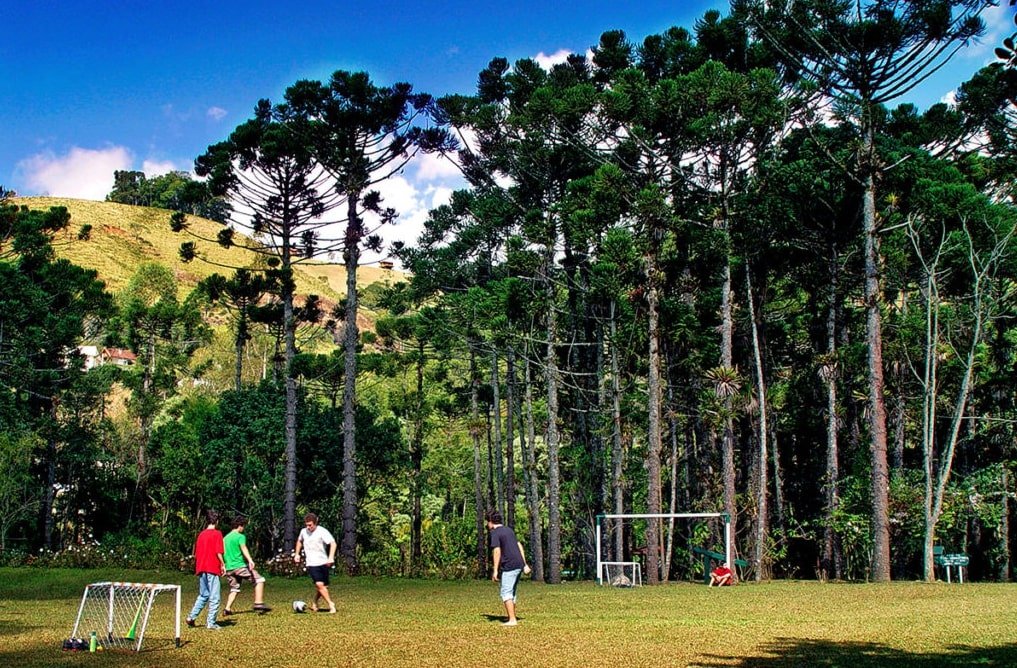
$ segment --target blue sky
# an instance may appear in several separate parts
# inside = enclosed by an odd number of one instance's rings
[[[727,3],[696,0],[587,0],[582,3],[488,1],[431,3],[385,0],[281,3],[258,0],[206,2],[120,0],[101,2],[4,0],[4,35],[0,42],[0,70],[5,74],[0,96],[0,183],[24,195],[43,194],[102,199],[111,186],[113,169],[142,169],[151,176],[172,169],[191,170],[194,158],[248,117],[258,98],[279,99],[284,89],[300,78],[325,79],[334,69],[367,70],[379,84],[408,81],[417,89],[435,94],[472,92],[478,72],[496,55],[515,59],[587,51],[608,29],[623,29],[633,42],[674,25],[690,27],[707,8],[726,10]],[[987,12],[988,33],[983,43],[964,50],[945,71],[911,97],[923,108],[942,98],[991,58],[992,49],[1012,28],[1012,7],[1001,7]],[[451,168],[425,160],[386,193],[391,204],[416,223],[457,184]]]

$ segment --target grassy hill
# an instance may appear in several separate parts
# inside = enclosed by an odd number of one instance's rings
[[[214,239],[222,226],[216,222],[195,216],[187,217],[190,233],[173,233],[170,228],[171,211],[109,202],[49,197],[14,198],[13,203],[35,209],[44,209],[54,206],[65,206],[72,216],[69,228],[54,241],[57,255],[83,267],[95,269],[110,291],[116,293],[124,288],[140,262],[151,261],[167,266],[174,272],[179,283],[179,295],[182,299],[203,279],[214,273],[233,274],[230,267],[251,266],[255,260],[255,253],[239,248],[226,249],[205,239]],[[341,265],[311,262],[297,266],[296,277],[298,295],[318,294],[327,311],[345,295],[346,269]],[[361,289],[377,282],[394,283],[407,277],[400,272],[368,266],[358,268],[358,283]],[[183,241],[194,241],[199,255],[206,259],[183,263],[177,252]],[[369,329],[374,322],[369,313],[363,315],[360,326]],[[78,239],[78,233],[86,225],[92,226],[88,239]]]

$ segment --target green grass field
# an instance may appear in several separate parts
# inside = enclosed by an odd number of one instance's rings
[[[994,666],[1017,666],[1017,585],[896,583],[884,585],[778,582],[717,590],[687,583],[628,590],[601,588],[589,583],[570,583],[554,587],[525,582],[520,585],[520,627],[501,628],[501,608],[494,583],[375,579],[337,579],[332,586],[340,614],[292,614],[290,601],[309,598],[310,586],[302,580],[268,579],[265,600],[276,608],[265,616],[241,611],[221,632],[183,628],[183,648],[173,648],[171,615],[156,614],[141,654],[109,651],[95,654],[61,651],[61,641],[69,635],[85,583],[108,580],[152,581],[183,584],[183,615],[190,609],[196,589],[194,579],[183,574],[25,569],[0,569],[0,666],[264,666],[687,666]],[[237,610],[250,609],[250,591],[241,593]],[[158,612],[170,612],[169,597]]]

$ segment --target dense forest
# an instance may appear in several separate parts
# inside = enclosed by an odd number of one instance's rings
[[[237,259],[182,295],[173,268],[140,262],[124,288],[112,294],[97,273],[58,256],[59,244],[91,242],[65,208],[28,208],[4,191],[0,217],[0,562],[9,563],[172,565],[187,554],[205,508],[247,515],[251,545],[278,572],[285,572],[302,513],[314,510],[336,536],[347,572],[450,577],[483,577],[488,567],[483,512],[498,508],[527,545],[538,581],[595,577],[595,531],[602,514],[716,512],[729,516],[745,578],[935,579],[934,547],[969,555],[971,578],[1010,580],[1017,444],[1017,171],[1017,75],[1013,36],[995,49],[999,62],[976,72],[951,101],[922,110],[900,100],[984,31],[981,1],[903,1],[768,3],[736,0],[727,16],[717,12],[636,42],[620,31],[606,31],[591,51],[545,70],[534,60],[491,59],[471,95],[431,96],[406,83],[378,86],[367,73],[336,71],[328,81],[296,81],[279,101],[261,100],[249,119],[195,160],[196,176],[117,172],[110,201],[166,208],[165,229],[180,237],[180,264],[211,262],[206,248],[235,249]],[[700,576],[695,548],[719,549],[723,524],[716,521],[610,521],[600,548],[614,561],[641,560],[649,583]],[[421,153],[438,153],[461,168],[465,186],[431,214],[418,241],[385,247],[378,229],[397,220],[376,188]],[[335,302],[298,290],[294,272],[313,261],[345,266],[346,295]],[[388,254],[408,271],[402,282],[360,285],[357,271],[366,250]],[[196,230],[195,215],[220,225],[210,238]]]

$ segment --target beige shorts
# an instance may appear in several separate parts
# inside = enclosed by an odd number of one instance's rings
[[[246,567],[230,570],[226,574],[231,592],[240,592],[242,581],[248,581],[254,583],[260,583],[265,582],[265,578],[259,574],[256,570],[250,569]]]

